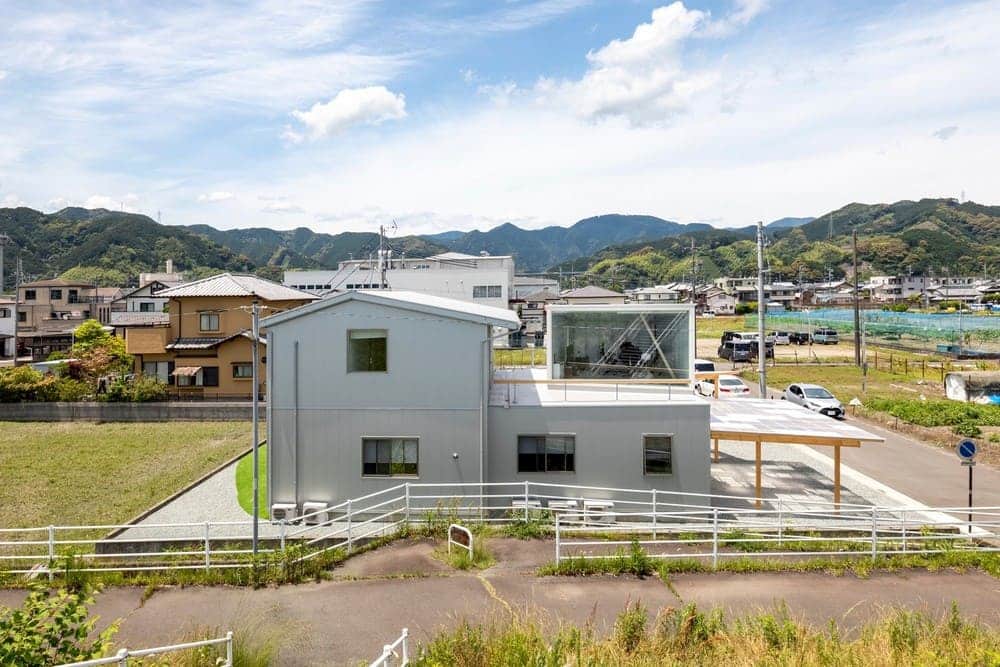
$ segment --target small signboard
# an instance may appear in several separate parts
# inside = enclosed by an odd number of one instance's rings
[[[473,556],[473,537],[471,531],[464,527],[456,524],[450,524],[448,531],[448,553],[451,553],[452,544],[464,548],[468,551],[470,558]]]
[[[963,464],[972,465],[977,453],[977,446],[974,440],[968,439],[963,439],[956,447],[956,453],[963,462]]]

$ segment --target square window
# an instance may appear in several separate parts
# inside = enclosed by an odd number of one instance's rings
[[[202,386],[209,387],[219,387],[219,367],[202,367]]]
[[[63,296],[62,289],[50,289],[50,300],[55,301],[62,300]]]
[[[24,301],[32,301],[36,300],[36,290],[32,289],[26,289],[24,293]]]
[[[518,472],[575,472],[575,435],[524,435],[518,437]]]
[[[387,330],[348,330],[348,351],[347,368],[348,372],[387,372]]]
[[[362,438],[363,462],[362,472],[363,476],[416,476],[418,472],[418,438]]]
[[[200,331],[219,331],[220,325],[220,318],[218,313],[200,313]]]
[[[643,435],[644,464],[644,474],[672,474],[672,435]]]
[[[143,312],[150,313],[155,312],[155,304],[151,302],[141,302],[139,305],[139,312]]]
[[[237,362],[232,365],[232,377],[235,379],[252,379],[253,375],[253,366],[252,362]]]

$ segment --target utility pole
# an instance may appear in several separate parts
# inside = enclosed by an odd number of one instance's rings
[[[758,345],[759,383],[760,395],[762,399],[767,399],[766,367],[765,313],[766,309],[764,283],[764,266],[764,234],[763,221],[758,221],[757,226],[757,258],[758,270],[757,274],[758,286]]]
[[[696,298],[695,294],[697,281],[697,263],[695,241],[693,237],[691,240],[691,258],[692,266],[690,299],[691,303],[696,305]]]
[[[854,293],[853,296],[854,318],[854,349],[855,365],[860,367],[862,362],[861,355],[861,336],[860,313],[860,300],[859,287],[858,264],[857,231],[855,228],[852,232],[853,272]]]
[[[380,275],[380,288],[383,289],[387,288],[386,275],[385,250],[384,231],[384,226],[380,224],[379,231],[379,243],[378,256]]]
[[[252,552],[255,560],[258,554],[259,522],[260,511],[259,504],[259,409],[258,405],[259,393],[258,363],[259,311],[259,304],[255,298],[252,304],[252,378],[253,384],[252,413],[253,505],[253,519]]]

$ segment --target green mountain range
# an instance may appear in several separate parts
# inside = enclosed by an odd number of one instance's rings
[[[68,208],[49,214],[23,208],[0,208],[0,232],[11,236],[15,247],[8,249],[6,288],[12,284],[13,255],[20,254],[25,276],[37,278],[65,275],[108,285],[133,285],[140,272],[160,269],[168,258],[192,278],[221,270],[254,272],[278,280],[285,268],[333,268],[340,260],[370,256],[378,247],[377,234],[364,232],[317,233],[305,228],[283,231],[261,228],[219,230],[207,225],[164,226],[143,215],[97,209]],[[509,223],[487,230],[389,238],[394,253],[418,258],[446,251],[514,255],[519,273],[562,272],[564,276],[584,274],[581,280],[628,287],[691,279],[691,241],[695,241],[699,277],[708,279],[723,275],[747,275],[756,271],[755,228],[717,229],[702,223],[682,224],[651,216],[614,214],[584,219],[571,226],[526,230]],[[784,218],[767,224],[767,260],[775,277],[820,279],[829,275],[843,276],[849,267],[851,231],[857,230],[862,272],[895,273],[927,271],[976,274],[1000,268],[1000,208],[946,199],[929,199],[888,204],[851,204],[816,218]]]
[[[851,270],[852,249],[851,232],[858,231],[859,271],[863,274],[995,274],[1000,268],[1000,207],[946,199],[928,199],[874,205],[854,203],[793,227],[768,226],[767,263],[774,278],[815,280],[843,277]],[[650,243],[635,243],[609,247],[585,259],[561,264],[564,275],[584,271],[582,279],[623,288],[691,279],[692,271],[691,240],[695,240],[698,276],[708,280],[724,275],[752,275],[757,271],[755,228],[748,227],[735,230],[716,230],[663,239]]]

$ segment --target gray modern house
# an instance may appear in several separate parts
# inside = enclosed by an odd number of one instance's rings
[[[690,306],[598,306],[568,306],[552,319],[549,337],[562,342],[564,356],[569,339],[573,379],[552,379],[551,368],[493,372],[491,341],[521,327],[513,311],[411,292],[381,290],[344,292],[266,319],[267,349],[269,497],[272,504],[335,503],[407,482],[465,483],[526,481],[705,493],[709,491],[709,405],[690,392],[690,366],[694,355]]]

